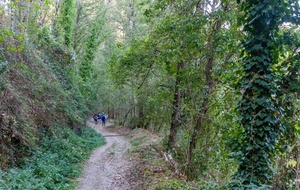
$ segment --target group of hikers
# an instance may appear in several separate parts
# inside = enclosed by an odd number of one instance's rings
[[[94,122],[95,120],[95,125],[99,124],[98,123],[98,119],[100,123],[100,119],[102,122],[102,126],[105,126],[105,122],[107,117],[103,111],[102,115],[100,112],[98,114],[94,114],[93,116]]]

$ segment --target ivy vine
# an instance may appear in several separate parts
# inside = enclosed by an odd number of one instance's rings
[[[237,109],[239,113],[239,120],[243,128],[242,140],[240,138],[240,145],[237,151],[239,166],[231,188],[244,187],[249,188],[268,187],[272,181],[273,171],[271,166],[271,162],[275,152],[275,146],[280,136],[285,129],[281,119],[284,115],[284,110],[278,100],[283,93],[280,84],[281,78],[274,69],[274,65],[278,63],[279,59],[279,55],[282,50],[279,46],[277,37],[278,35],[279,27],[287,17],[290,12],[289,5],[283,0],[268,1],[268,0],[246,0],[241,3],[241,8],[245,13],[240,20],[244,27],[243,29],[247,36],[242,44],[244,49],[242,63],[244,74],[241,84],[241,90],[242,96]]]

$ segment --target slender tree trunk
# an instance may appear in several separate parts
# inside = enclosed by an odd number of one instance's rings
[[[177,131],[178,131],[180,124],[180,106],[181,90],[180,86],[182,75],[181,77],[181,72],[184,67],[184,62],[182,61],[177,64],[177,70],[175,87],[173,99],[173,108],[171,125],[170,129],[170,133],[168,143],[168,147],[171,152],[173,151],[175,147]]]
[[[134,115],[135,109],[134,107],[133,110],[131,112],[131,119],[135,119],[135,113]],[[134,105],[134,96],[132,95],[130,99],[131,99],[131,105]]]
[[[11,21],[11,30],[14,30],[15,22],[15,10],[11,7],[9,7],[9,14],[11,18],[10,17]]]
[[[26,36],[28,26],[29,26],[30,11],[31,8],[30,7],[31,3],[29,2],[27,2],[26,10],[27,8],[26,13],[26,27],[24,27],[24,33]]]
[[[136,118],[137,117],[136,114],[136,106],[135,108],[134,106],[133,111],[134,116],[132,117]],[[135,103],[135,98],[136,97],[132,96],[133,100],[132,99],[133,103],[134,105]]]
[[[38,24],[40,27],[44,26],[44,23],[49,11],[49,9],[48,5],[45,5],[43,2],[43,0],[40,0],[40,5],[41,9],[45,9],[46,6],[46,9],[43,13],[43,11],[40,12],[41,15],[39,17]]]
[[[75,23],[74,32],[73,47],[74,50],[77,50],[77,46],[79,42],[79,30],[80,24],[83,8],[81,4],[77,2],[76,1],[77,7],[77,13]]]
[[[23,15],[22,17],[23,13],[21,9],[21,8],[18,8],[18,14],[17,18],[18,24],[22,23],[23,19]],[[23,10],[24,6],[23,8],[23,2],[21,1],[17,3],[20,7],[22,7]]]
[[[111,118],[114,119],[115,119],[115,108],[113,104],[112,109],[112,114]]]
[[[110,106],[108,104],[107,116],[110,117]]]
[[[58,32],[59,34],[58,29],[57,23],[59,12],[60,7],[61,3],[61,0],[57,0],[55,3],[55,13],[53,21],[53,26],[54,34],[57,38],[58,36]]]
[[[213,57],[210,57],[208,60],[206,67],[205,74],[206,83],[207,91],[203,100],[198,118],[197,118],[195,127],[194,128],[189,145],[189,148],[187,162],[189,165],[191,162],[192,157],[193,153],[196,148],[197,139],[198,135],[201,130],[203,125],[203,121],[204,121],[208,111],[209,107],[209,101],[211,93],[213,89],[214,83],[213,85],[212,75],[213,61],[214,61]]]
[[[142,94],[138,94],[137,97],[137,102],[138,118],[137,127],[142,128],[146,127],[144,125],[144,114],[145,116],[144,111],[144,107],[143,98]]]
[[[196,124],[193,131],[190,142],[189,143],[189,148],[187,158],[187,164],[189,165],[192,163],[192,159],[194,151],[196,148],[197,140],[199,133],[201,130],[203,126],[203,122],[205,119],[207,115],[207,113],[209,109],[209,101],[212,91],[214,87],[214,82],[212,76],[212,70],[214,65],[215,49],[216,38],[215,38],[217,34],[221,28],[221,24],[222,24],[220,17],[215,23],[215,24],[212,29],[213,29],[212,36],[211,40],[212,40],[208,47],[209,51],[209,53],[205,69],[205,80],[206,92],[203,101],[201,105],[200,112],[196,120]]]
[[[130,39],[133,37],[135,28],[136,28],[135,15],[135,9],[134,0],[130,0],[129,7],[129,27],[128,31],[127,38]]]
[[[132,0],[131,1],[129,5],[130,7],[130,19],[129,17],[130,21],[129,19],[130,25],[130,29],[133,30],[136,26],[136,24],[134,20],[135,16],[134,1]]]

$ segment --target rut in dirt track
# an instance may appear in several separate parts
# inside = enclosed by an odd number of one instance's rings
[[[103,146],[94,150],[92,154],[85,164],[84,169],[82,176],[78,179],[79,183],[75,190],[127,190],[131,189],[128,176],[130,175],[130,170],[131,166],[129,157],[126,153],[128,148],[130,147],[130,143],[126,140],[124,136],[120,136],[119,134],[110,132],[105,129],[107,128],[100,125],[96,125],[89,121],[88,120],[87,125],[94,128],[105,137],[106,145]],[[106,125],[109,126],[110,122]]]

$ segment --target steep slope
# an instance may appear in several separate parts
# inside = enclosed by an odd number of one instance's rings
[[[41,131],[49,128],[51,132],[51,126],[58,124],[63,127],[68,127],[75,129],[81,124],[83,124],[83,119],[88,113],[84,98],[80,93],[78,89],[78,80],[73,73],[75,70],[75,63],[74,54],[69,50],[51,41],[41,44],[35,44],[20,42],[16,39],[10,38],[0,44],[0,143],[0,168],[4,169],[10,166],[20,164],[20,159],[30,153],[30,149],[36,145],[40,138],[42,138]]]

